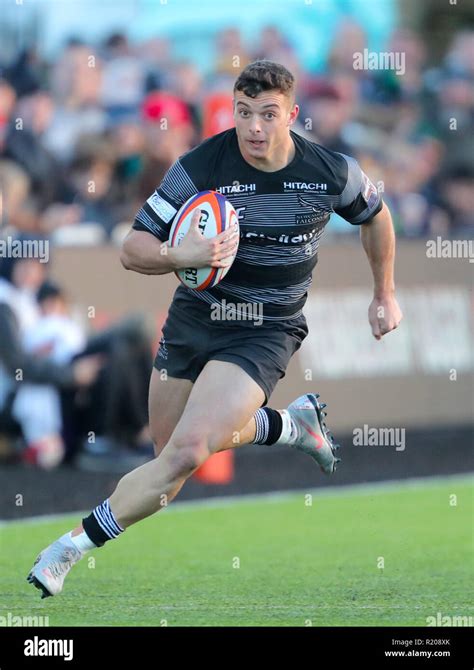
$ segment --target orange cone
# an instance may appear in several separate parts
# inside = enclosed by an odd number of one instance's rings
[[[234,479],[234,453],[230,450],[225,450],[212,456],[194,473],[194,477],[203,483],[208,484],[228,484]]]

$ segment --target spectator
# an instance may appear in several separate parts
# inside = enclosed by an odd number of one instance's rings
[[[100,100],[108,115],[108,122],[113,123],[116,117],[127,113],[131,114],[137,111],[143,97],[145,88],[145,74],[143,65],[133,51],[125,34],[118,33],[110,36],[105,45],[102,72]]]
[[[145,98],[142,109],[143,117],[145,121],[144,129],[146,146],[144,160],[144,167],[139,187],[141,196],[149,197],[160,181],[165,172],[176,159],[191,148],[195,132],[189,110],[185,103],[175,96],[162,92],[151,94]]]
[[[448,216],[450,222],[449,227],[449,233],[450,237],[458,239],[474,239],[474,168],[470,165],[459,165],[446,175],[442,182],[441,188],[442,198],[442,207],[444,211]]]
[[[6,80],[0,78],[0,156],[3,155],[5,146],[6,136],[11,118],[16,102],[16,92],[12,85]]]
[[[115,186],[113,179],[115,164],[113,155],[109,152],[94,151],[90,154],[79,155],[75,158],[70,167],[71,177],[71,183],[76,193],[73,203],[79,210],[81,223],[93,223],[100,224],[108,235],[118,221],[116,217],[115,208],[116,199]]]
[[[51,122],[45,133],[44,140],[45,145],[57,158],[61,163],[65,164],[73,159],[74,151],[80,137],[86,134],[94,134],[103,133],[107,126],[107,115],[100,103],[102,80],[102,62],[93,48],[74,43],[68,46],[55,63],[51,74],[52,94],[56,102]]]
[[[42,91],[38,91],[20,99],[14,112],[5,139],[3,155],[25,168],[31,180],[32,193],[35,197],[40,210],[52,201],[58,200],[63,201],[69,194],[64,178],[60,163],[49,149],[45,141],[45,134],[50,125],[54,111],[54,103],[49,93]]]
[[[65,388],[91,384],[96,377],[101,364],[97,356],[85,358],[73,365],[58,364],[43,357],[38,358],[25,350],[21,343],[24,333],[37,322],[38,315],[33,302],[26,310],[26,299],[31,297],[33,287],[37,287],[44,277],[40,262],[30,259],[22,259],[15,263],[12,276],[14,284],[9,284],[6,280],[0,279],[0,365],[0,429],[17,424],[27,444],[22,457],[28,462],[46,468],[54,467],[63,459],[64,447],[60,436],[61,422],[61,412],[57,395],[53,388]],[[50,389],[43,389],[45,383]]]
[[[34,325],[26,330],[24,337],[24,346],[27,351],[39,357],[44,357],[57,364],[69,363],[75,355],[85,348],[86,338],[82,328],[70,317],[68,302],[64,292],[58,285],[46,280],[40,287],[37,293],[37,299],[40,315]]]
[[[36,230],[39,226],[36,205],[31,195],[31,181],[26,171],[15,162],[11,160],[0,160],[0,189],[3,196],[0,200],[0,220],[3,224],[5,230],[8,228],[11,232],[20,231],[31,231]]]
[[[97,221],[108,235],[117,223],[131,220],[138,205],[154,190],[171,163],[201,140],[204,134],[232,124],[230,97],[236,73],[253,57],[264,57],[283,62],[299,76],[298,98],[301,112],[296,130],[333,149],[368,160],[377,172],[370,175],[376,181],[384,181],[385,194],[393,206],[399,234],[411,236],[429,235],[431,230],[448,230],[450,216],[457,218],[450,231],[470,228],[453,203],[453,191],[464,193],[463,171],[474,166],[473,124],[474,33],[467,29],[455,33],[441,64],[426,71],[427,47],[423,37],[405,28],[395,30],[384,46],[385,51],[404,54],[405,60],[403,77],[390,68],[354,70],[354,55],[370,46],[362,23],[346,19],[339,23],[330,45],[325,75],[314,76],[305,71],[284,31],[270,24],[263,28],[254,47],[245,45],[238,28],[229,28],[215,34],[215,71],[200,73],[192,62],[174,59],[168,39],[158,38],[132,44],[125,32],[111,35],[100,48],[72,38],[52,64],[45,62],[34,49],[24,49],[2,72],[0,83],[0,179],[8,189],[7,202],[2,204],[5,223],[18,230],[49,233],[59,227]],[[448,183],[439,188],[441,164]]]

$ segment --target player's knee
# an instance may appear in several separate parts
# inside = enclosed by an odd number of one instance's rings
[[[183,435],[172,439],[167,447],[168,456],[174,470],[182,476],[189,474],[204,463],[210,455],[208,440],[204,437],[197,435]]]
[[[165,445],[163,444],[159,444],[155,442],[153,442],[154,454],[155,458],[156,458],[160,455],[163,450]]]
[[[166,445],[168,440],[163,436],[164,437],[158,436],[160,435],[154,436],[152,434],[152,439],[155,457],[158,457],[163,450]]]

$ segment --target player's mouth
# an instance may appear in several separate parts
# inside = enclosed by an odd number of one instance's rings
[[[265,141],[263,140],[247,140],[248,144],[253,147],[255,148],[259,148],[264,146],[265,145]]]

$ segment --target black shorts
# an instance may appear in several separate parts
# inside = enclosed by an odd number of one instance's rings
[[[200,300],[179,287],[175,294],[163,329],[163,333],[153,366],[158,370],[165,370],[170,377],[188,379],[194,383],[206,363],[211,360],[225,361],[236,364],[249,374],[265,392],[265,405],[278,382],[284,375],[291,356],[299,349],[308,332],[305,315],[285,321],[264,321],[259,324],[257,320],[213,320],[210,305]]]

